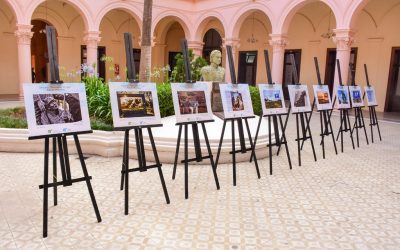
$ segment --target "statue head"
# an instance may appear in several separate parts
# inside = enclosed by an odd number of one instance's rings
[[[221,52],[218,50],[213,50],[210,54],[210,64],[215,64],[217,66],[221,64],[222,58]]]

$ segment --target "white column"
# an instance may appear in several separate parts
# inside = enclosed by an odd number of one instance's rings
[[[84,41],[86,45],[87,49],[87,64],[91,66],[94,65],[96,66],[96,69],[98,69],[97,65],[98,51],[98,45],[101,39],[100,34],[102,32],[98,31],[88,31],[85,35],[84,37]]]
[[[230,71],[226,46],[230,45],[232,48],[232,54],[235,67],[236,74],[236,78],[238,78],[238,67],[237,52],[240,46],[240,40],[237,38],[224,38],[222,48],[223,46],[223,54],[225,54],[225,82],[230,83],[228,82],[232,82]]]
[[[269,42],[273,49],[272,62],[272,76],[273,82],[282,84],[283,78],[284,65],[284,61],[285,49],[288,44],[288,40],[286,35],[280,34],[272,34],[270,35],[271,39]]]
[[[19,82],[19,96],[23,98],[23,83],[32,83],[31,62],[31,40],[33,33],[31,30],[33,26],[29,24],[17,24],[17,30],[14,32],[17,38],[18,52],[18,60]]]
[[[192,49],[193,51],[193,55],[194,53],[195,57],[199,57],[202,56],[203,49],[204,43],[200,41],[188,41],[188,49]]]
[[[352,30],[348,29],[336,29],[334,30],[335,34],[335,37],[333,37],[333,41],[336,43],[337,49],[336,58],[339,59],[343,84],[345,85],[348,83],[349,67],[351,52],[351,47],[354,42],[354,33]],[[336,68],[336,61],[335,63],[335,71],[334,86],[338,85],[339,83],[338,72]]]

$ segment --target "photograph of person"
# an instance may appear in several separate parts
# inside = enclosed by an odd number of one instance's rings
[[[306,107],[307,103],[306,100],[307,96],[307,92],[304,90],[295,90],[294,95],[294,107]]]
[[[281,91],[280,90],[272,89],[265,89],[263,90],[264,98],[264,104],[267,109],[280,108],[282,108],[283,107],[282,102],[282,98],[280,94]]]
[[[376,97],[376,93],[374,87],[370,86],[365,86],[365,91],[367,99],[368,106],[376,106],[378,105]]]
[[[204,91],[177,91],[178,97],[180,114],[183,115],[190,114],[194,114],[207,113],[207,107],[205,93]]]
[[[79,93],[68,93],[64,94],[34,94],[33,96],[35,115],[37,125],[44,125],[55,124],[72,123],[81,121],[82,119],[79,97]]]
[[[359,90],[353,90],[352,92],[353,102],[356,104],[362,103],[361,91]]]
[[[117,91],[118,107],[120,118],[143,117],[150,116],[155,116],[153,100],[151,91]]]
[[[344,89],[338,89],[337,92],[337,97],[339,104],[349,104],[348,95],[348,91]]]
[[[330,102],[329,99],[329,92],[328,92],[324,90],[318,90],[317,92],[316,90],[317,96],[317,100],[319,104],[328,104]]]
[[[240,111],[244,110],[244,104],[242,94],[237,91],[229,91],[228,94],[228,96],[230,96],[232,107],[232,111]]]

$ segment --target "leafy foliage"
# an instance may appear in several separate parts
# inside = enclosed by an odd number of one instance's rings
[[[157,90],[159,103],[160,109],[160,113],[161,117],[164,117],[174,115],[174,109],[172,95],[171,86],[168,82],[167,84],[157,84]]]
[[[5,128],[27,128],[27,123],[25,115],[25,109],[21,107],[17,107],[17,108],[6,109],[0,110],[0,127]]]
[[[86,89],[88,105],[89,112],[90,116],[101,119],[110,124],[112,123],[112,115],[110,99],[110,95],[109,88],[108,84],[103,83],[102,79],[94,76],[84,77],[83,79]]]
[[[198,57],[194,58],[193,50],[189,49],[189,56],[191,71],[192,80],[196,80],[196,81],[200,80],[201,76],[201,75],[200,71],[202,67],[206,66],[207,64],[206,60],[202,57]],[[173,70],[171,74],[171,82],[185,82],[186,80],[185,76],[184,59],[183,55],[180,53],[175,56],[176,61],[176,65]]]
[[[256,115],[261,115],[262,113],[262,109],[260,97],[259,88],[254,86],[249,86],[250,90],[250,94],[251,96],[254,113]]]

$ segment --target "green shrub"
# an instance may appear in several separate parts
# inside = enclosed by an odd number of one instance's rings
[[[250,94],[251,96],[254,113],[256,115],[260,115],[262,114],[262,110],[260,97],[259,88],[254,86],[249,86],[250,90]]]
[[[108,84],[103,83],[103,79],[93,76],[83,78],[83,82],[85,83],[87,98],[89,112],[90,116],[100,119],[109,124],[112,124],[112,115],[110,99],[110,95],[109,88]]]
[[[157,84],[157,91],[161,117],[164,117],[174,115],[174,108],[173,104],[171,86],[168,82],[164,84]]]
[[[25,108],[21,107],[16,107],[18,108],[13,108],[0,110],[0,127],[5,128],[27,128],[27,123],[25,115]]]
[[[205,59],[201,57],[196,57],[196,59],[194,59],[194,55],[192,50],[190,48],[189,51],[189,57],[191,70],[191,74],[192,80],[196,80],[196,81],[200,80],[201,76],[200,69],[208,64],[207,63]],[[175,56],[176,61],[176,65],[173,70],[171,74],[171,82],[185,82],[186,80],[185,75],[184,60],[183,55],[180,53]]]

